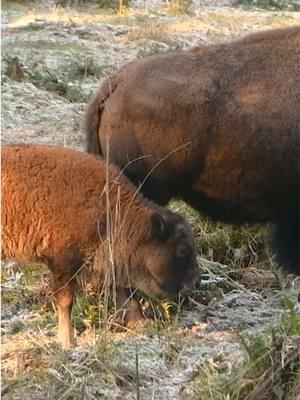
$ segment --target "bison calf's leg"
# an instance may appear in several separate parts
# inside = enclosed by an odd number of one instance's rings
[[[145,321],[141,308],[138,301],[131,296],[129,289],[119,288],[117,290],[117,299],[116,297],[117,305],[116,303],[117,311],[117,321],[121,324],[131,329],[135,327],[140,323],[143,324]]]
[[[51,282],[54,294],[55,301],[58,313],[58,340],[61,344],[64,349],[68,349],[72,346],[73,342],[73,336],[71,320],[71,315],[73,303],[74,287],[74,282],[68,274],[67,276],[63,275],[59,276],[53,273],[51,275]]]

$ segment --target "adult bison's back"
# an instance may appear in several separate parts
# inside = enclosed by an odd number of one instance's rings
[[[90,103],[86,119],[88,151],[102,154],[121,167],[134,183],[144,183],[141,189],[144,194],[160,204],[165,204],[171,197],[180,197],[199,210],[219,220],[235,223],[252,222],[273,222],[277,227],[275,238],[280,244],[280,254],[289,255],[291,269],[298,270],[299,224],[299,153],[300,111],[300,26],[260,32],[232,42],[201,47],[196,49],[153,56],[135,61],[125,66],[106,80]]]

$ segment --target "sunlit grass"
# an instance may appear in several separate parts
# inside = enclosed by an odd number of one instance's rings
[[[23,399],[93,399],[136,398],[138,390],[156,398],[152,388],[178,385],[181,398],[197,400],[237,400],[241,394],[250,396],[253,388],[261,383],[263,377],[274,372],[280,392],[280,385],[285,389],[286,400],[295,400],[299,395],[300,379],[297,359],[285,365],[286,357],[295,344],[294,337],[298,335],[299,321],[293,305],[287,300],[285,316],[268,328],[256,333],[256,326],[250,334],[246,328],[244,332],[211,330],[212,307],[220,305],[224,318],[228,311],[221,301],[234,290],[249,294],[267,291],[275,299],[275,293],[285,286],[285,278],[278,273],[266,247],[267,228],[260,226],[236,228],[211,222],[184,204],[175,202],[171,205],[191,222],[196,241],[203,281],[191,295],[185,298],[151,299],[139,293],[138,298],[149,323],[140,329],[116,331],[103,326],[104,303],[97,293],[85,289],[77,294],[73,312],[73,321],[76,332],[77,347],[69,352],[62,351],[56,341],[57,317],[47,281],[47,269],[43,266],[30,265],[17,271],[19,280],[5,272],[2,276],[2,301],[4,318],[2,322],[2,388],[6,389],[3,398],[16,400]],[[200,32],[204,40],[215,42],[254,30],[284,26],[300,22],[300,13],[257,11],[233,9],[214,10],[202,8],[193,16],[172,13],[168,14],[164,10],[152,10],[156,18],[150,21],[144,10],[127,9],[123,14],[97,8],[75,10],[57,8],[43,12],[33,10],[7,24],[30,35],[31,31],[40,32],[48,22],[60,27],[98,24],[127,25],[129,30],[115,39],[125,46],[134,44],[138,47],[137,54],[141,57],[182,47],[180,35]],[[80,84],[87,76],[101,80],[107,73],[106,65],[98,66],[91,59],[84,63],[77,60],[65,72],[65,79],[61,81],[56,74],[30,72],[29,80],[42,90],[58,92],[73,102],[88,100],[82,96]],[[28,40],[26,45],[44,51],[67,51],[68,44]],[[230,346],[234,343],[239,343],[238,359]],[[20,12],[28,12],[24,5],[15,3]],[[82,39],[89,40],[88,34],[84,37],[78,33],[78,42]],[[73,49],[81,51],[75,42]],[[223,346],[214,351],[219,342]]]
[[[194,28],[199,29],[202,25],[202,28],[211,27],[211,24],[218,23],[222,28],[222,24],[230,24],[231,27],[245,25],[261,27],[277,27],[289,25],[294,21],[296,23],[300,21],[300,12],[287,12],[276,13],[268,11],[257,12],[255,11],[247,11],[240,9],[231,9],[230,12],[218,11],[214,11],[203,8],[198,12],[196,17],[187,16],[183,14],[177,21],[168,22],[166,26],[170,32],[175,31],[181,32],[188,31]],[[10,27],[21,28],[37,22],[42,23],[52,23],[66,25],[78,25],[100,23],[119,23],[133,25],[139,22],[134,19],[137,17],[143,18],[145,14],[144,10],[140,10],[128,8],[125,13],[121,15],[110,9],[91,8],[87,10],[78,11],[59,7],[54,7],[52,10],[40,12],[33,9],[26,14],[14,20],[7,25]]]

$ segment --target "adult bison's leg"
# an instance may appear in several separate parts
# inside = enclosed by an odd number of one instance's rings
[[[299,244],[300,239],[299,232],[299,216],[297,215],[292,219],[276,223],[274,229],[272,233],[271,243],[271,247],[274,251],[277,256],[277,260],[280,265],[288,272],[300,275],[299,248]]]

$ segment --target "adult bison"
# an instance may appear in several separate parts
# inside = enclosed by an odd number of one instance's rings
[[[277,248],[279,262],[283,263],[288,270],[299,273],[299,142],[300,120],[300,25],[286,28],[259,32],[235,41],[153,56],[131,62],[109,77],[103,84],[89,104],[86,118],[87,148],[89,153],[99,153],[124,169],[127,176],[136,184],[142,184],[141,189],[144,195],[161,204],[165,204],[173,197],[179,197],[200,211],[218,220],[230,223],[259,223],[272,222],[275,226],[273,238]]]

